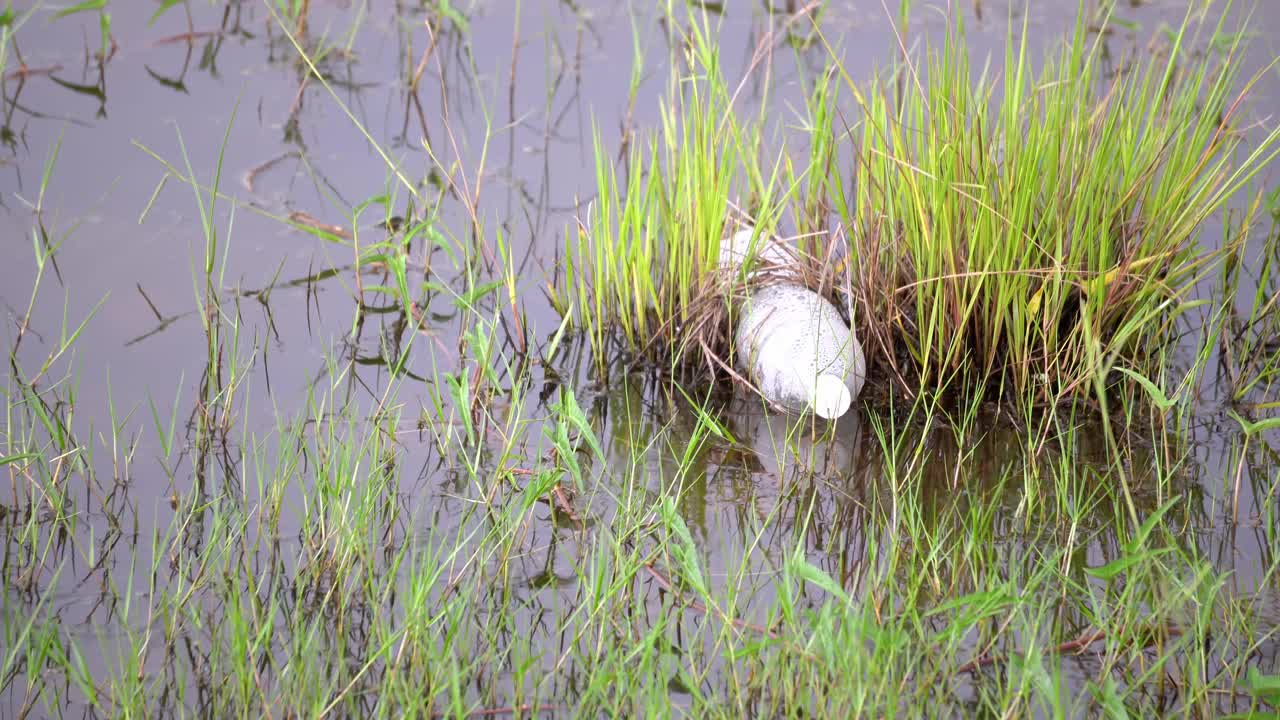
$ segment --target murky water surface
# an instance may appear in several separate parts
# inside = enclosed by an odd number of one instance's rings
[[[396,312],[372,313],[355,329],[353,251],[291,227],[283,219],[351,230],[350,207],[390,191],[396,215],[405,213],[405,196],[357,120],[409,180],[440,199],[440,225],[467,239],[470,215],[459,196],[475,196],[490,249],[499,235],[511,246],[529,340],[545,348],[560,325],[541,288],[553,279],[566,230],[595,191],[592,131],[616,150],[625,128],[646,132],[660,123],[658,101],[667,87],[671,37],[651,3],[478,2],[455,21],[406,3],[363,3],[315,1],[304,42],[327,50],[318,63],[330,87],[310,79],[293,46],[262,3],[192,2],[151,19],[155,3],[111,3],[113,48],[106,64],[97,62],[97,17],[37,11],[18,32],[4,83],[0,199],[4,251],[0,280],[7,349],[15,343],[35,277],[32,206],[39,201],[57,266],[48,268],[17,356],[29,378],[58,342],[65,315],[72,328],[97,307],[73,348],[77,422],[103,471],[128,454],[129,478],[111,504],[121,515],[89,511],[77,528],[88,537],[117,537],[104,558],[72,557],[52,599],[64,624],[112,645],[96,589],[107,575],[122,587],[134,568],[151,568],[152,536],[170,526],[171,499],[188,494],[194,482],[256,484],[259,472],[239,443],[265,436],[329,391],[331,363],[349,364],[334,396],[370,416],[389,380],[384,353],[404,347],[412,333]],[[765,579],[800,542],[807,559],[857,591],[869,547],[884,542],[893,524],[866,521],[866,507],[893,507],[897,476],[862,409],[842,420],[833,439],[798,440],[799,454],[785,448],[786,422],[741,399],[724,406],[721,419],[740,445],[704,440],[681,478],[688,487],[679,508],[714,584],[745,561]],[[1274,510],[1274,452],[1263,438],[1242,446],[1237,425],[1210,396],[1187,436],[1193,462],[1160,491],[1143,482],[1161,467],[1160,450],[1136,451],[1131,477],[1135,502],[1145,513],[1181,493],[1188,534],[1244,594],[1265,588],[1277,541],[1251,529]],[[603,442],[609,468],[605,487],[580,504],[584,522],[609,513],[611,494],[673,482],[697,419],[682,397],[641,369],[598,379],[581,344],[568,338],[551,366],[523,385],[526,415],[547,416],[560,383],[573,388]],[[530,432],[506,455],[485,451],[468,460],[444,452],[414,421],[429,409],[443,373],[471,372],[458,347],[471,323],[443,290],[424,302],[429,327],[411,345],[397,431],[400,502],[414,522],[400,528],[402,542],[433,533],[447,538],[477,494],[462,463],[479,462],[490,471],[536,461],[548,448],[540,433]],[[941,506],[961,497],[996,505],[993,536],[1014,563],[1034,531],[1015,518],[1025,492],[1053,498],[1054,487],[1024,488],[1026,438],[994,413],[974,436],[957,440],[942,422],[908,431],[924,438],[922,497]],[[192,189],[166,176],[165,162],[185,173],[187,162],[204,184],[221,161],[221,188],[236,200],[216,207],[218,286],[240,327],[236,348],[219,361],[241,363],[242,413],[215,459],[200,458],[191,438],[208,359],[200,313],[206,242]],[[736,83],[760,46],[769,50],[742,87],[742,112],[758,110],[763,72],[774,86],[766,110],[780,132],[795,124],[800,88],[827,60],[823,45],[786,34],[787,17],[734,2],[714,22],[727,78]],[[901,42],[879,3],[832,3],[821,22],[852,78],[868,78],[891,63]],[[575,544],[586,540],[548,525],[531,529],[528,556],[517,563],[529,608],[573,597]],[[1115,57],[1142,47],[1161,23],[1177,24],[1182,4],[1157,0],[1124,7],[1107,41]],[[1036,462],[1062,467],[1079,483],[1111,482],[1103,439],[1086,426],[1069,448],[1049,449]],[[1024,19],[1003,3],[959,3],[975,58],[1001,58],[1007,18]],[[1074,3],[1036,3],[1027,21],[1034,53],[1059,42],[1074,20]],[[1253,12],[1250,70],[1276,57],[1280,5],[1262,2]],[[5,578],[6,610],[33,609],[52,573],[43,569],[26,588]],[[519,343],[499,293],[484,300],[504,353]],[[1280,83],[1272,71],[1255,91],[1253,114],[1280,113]],[[903,43],[943,28],[943,11],[921,7]],[[462,293],[463,275],[437,250],[431,280]],[[1103,531],[1079,561],[1096,567],[1117,555],[1116,541]],[[383,211],[374,207],[355,223],[361,238],[378,242]],[[772,601],[767,579],[740,601],[746,618]],[[154,430],[173,413],[179,450],[166,451]],[[278,541],[293,558],[303,535],[285,519]],[[1086,519],[1093,532],[1123,524],[1122,509]],[[644,58],[634,103],[628,91],[635,56]],[[109,446],[113,416],[128,449]],[[501,428],[489,427],[484,446],[500,449]],[[24,704],[20,692],[1,701],[12,710]],[[753,544],[764,519],[781,517]],[[365,272],[362,283],[383,283],[381,273]],[[46,188],[42,169],[56,151]],[[91,668],[115,662],[90,656]]]

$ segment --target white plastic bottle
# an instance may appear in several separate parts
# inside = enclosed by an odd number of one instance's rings
[[[831,303],[802,284],[782,281],[755,289],[739,309],[734,336],[736,364],[744,371],[770,404],[790,412],[811,411],[823,418],[834,419],[845,414],[865,382],[865,358],[857,338]],[[750,229],[737,232],[722,248],[720,257],[722,266],[737,268],[754,252],[762,268],[786,263],[790,256],[780,242],[771,238],[761,238],[754,249],[749,248],[751,233]]]
[[[770,237],[760,237],[753,248],[752,244],[753,228],[748,226],[735,232],[730,238],[721,241],[719,259],[719,264],[722,269],[735,272],[751,258],[755,258],[751,271],[752,276],[771,269],[785,272],[787,267],[793,263],[795,259],[780,240]]]

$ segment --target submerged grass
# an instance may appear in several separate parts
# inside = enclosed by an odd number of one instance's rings
[[[1224,384],[1229,390],[1231,401],[1246,403],[1253,412],[1280,409],[1280,310],[1280,227],[1280,223],[1273,222],[1260,248],[1242,242],[1239,252],[1224,264],[1222,276],[1224,321],[1220,337],[1220,349],[1225,377]],[[1258,208],[1255,204],[1235,223],[1228,223],[1234,233],[1248,233]]]

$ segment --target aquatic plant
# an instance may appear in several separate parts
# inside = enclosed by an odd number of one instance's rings
[[[1241,129],[1248,93],[1258,76],[1241,79],[1242,34],[1232,36],[1222,55],[1196,52],[1195,32],[1204,29],[1190,14],[1161,51],[1122,58],[1109,72],[1100,39],[1079,23],[1070,42],[1037,70],[1026,49],[1026,27],[1010,32],[1001,73],[982,72],[975,81],[960,26],[939,50],[926,49],[920,62],[906,61],[898,71],[899,90],[879,79],[864,89],[845,74],[845,84],[861,111],[851,193],[830,185],[853,248],[858,321],[865,329],[869,357],[904,389],[945,387],[955,380],[1046,402],[1094,390],[1094,378],[1116,364],[1145,373],[1157,366],[1176,329],[1178,315],[1195,303],[1188,290],[1234,248],[1199,242],[1199,232],[1280,150],[1280,133],[1274,128],[1249,146]],[[1225,37],[1221,23],[1210,31]]]
[[[553,305],[590,337],[599,367],[616,348],[613,340],[620,337],[624,346],[667,357],[677,364],[697,354],[709,362],[727,349],[727,335],[720,320],[724,304],[716,293],[720,287],[714,272],[733,197],[756,169],[753,153],[759,142],[759,126],[734,114],[731,93],[720,73],[719,54],[710,41],[705,23],[691,25],[686,40],[690,49],[688,72],[697,74],[689,79],[673,72],[662,114],[662,127],[651,137],[629,141],[620,173],[598,130],[594,134],[597,185],[595,198],[583,208],[576,226],[567,229],[563,252],[563,275],[549,289]]]
[[[299,282],[272,277],[264,288],[242,288],[236,269],[254,207],[230,196],[222,151],[204,163],[190,129],[180,135],[151,201],[160,208],[176,184],[196,242],[182,308],[189,348],[180,358],[138,356],[159,371],[186,360],[187,375],[126,394],[96,373],[119,338],[114,305],[101,315],[60,282],[84,252],[101,252],[100,225],[65,217],[59,145],[52,144],[28,213],[30,274],[7,296],[6,375],[0,388],[0,712],[6,716],[518,717],[567,716],[821,717],[948,716],[1270,717],[1280,703],[1279,485],[1273,396],[1278,363],[1274,262],[1277,234],[1246,252],[1243,235],[1261,213],[1256,202],[1230,224],[1220,278],[1193,364],[1222,361],[1231,409],[1203,407],[1190,387],[1165,384],[1177,365],[1166,361],[1145,391],[1168,424],[1140,422],[1149,408],[1120,402],[1124,426],[1105,438],[1084,402],[1013,424],[974,394],[953,405],[930,393],[860,409],[836,426],[800,424],[637,373],[613,372],[606,390],[588,370],[596,335],[569,333],[567,319],[530,330],[516,293],[526,290],[508,231],[483,222],[485,164],[434,148],[439,184],[405,183],[412,170],[362,125],[358,131],[387,162],[385,185],[363,202],[333,199],[342,226],[274,216],[288,235],[337,252]],[[833,73],[813,79],[805,131],[822,129],[794,171],[789,155],[759,174],[765,131],[759,119],[725,120],[727,97],[705,127],[670,112],[675,150],[663,135],[637,155],[660,179],[686,145],[714,151],[765,228],[791,224],[800,235],[798,269],[833,299],[848,300],[838,278],[873,267],[858,255],[856,205],[836,196],[835,162],[850,151]],[[658,284],[709,258],[726,211],[716,167],[688,164],[680,177],[706,197],[687,201],[655,186],[645,218],[683,217],[706,230],[685,260],[651,268],[654,294],[678,307]],[[695,288],[678,332],[651,322],[655,356],[671,359],[709,314]],[[323,295],[327,325],[275,328],[269,308],[308,303]],[[593,264],[590,241],[609,223],[584,206],[568,252]],[[632,251],[663,257],[665,238],[628,229]],[[303,366],[281,363],[279,338],[307,356]],[[576,283],[556,289],[569,307],[589,298]],[[631,343],[602,316],[602,342]],[[626,310],[631,296],[612,296],[603,307]],[[816,236],[844,212],[843,232]],[[173,271],[158,252],[146,272]],[[724,313],[724,288],[704,296]],[[1147,377],[1122,363],[1113,377]],[[747,277],[720,278],[736,293]],[[589,283],[597,266],[573,265]],[[147,300],[162,330],[171,321]]]
[[[833,59],[809,92],[806,164],[796,166],[785,142],[772,161],[763,150],[764,124],[755,118],[736,119],[733,94],[719,72],[714,53],[704,52],[707,28],[695,20],[687,24],[691,64],[677,74],[663,126],[647,144],[632,142],[620,172],[596,135],[598,195],[565,242],[565,284],[577,294],[552,290],[554,304],[588,333],[602,367],[619,345],[715,373],[728,366],[726,286],[711,261],[730,224],[734,198],[745,197],[767,232],[789,211],[799,235],[799,261],[809,285],[849,307],[874,371],[909,395],[949,390],[1043,405],[1109,387],[1113,366],[1138,374],[1153,373],[1183,311],[1196,305],[1187,290],[1236,249],[1199,244],[1199,230],[1280,151],[1280,129],[1246,146],[1241,126],[1249,91],[1260,76],[1241,77],[1242,33],[1228,34],[1222,23],[1206,29],[1224,40],[1222,53],[1199,53],[1205,23],[1189,13],[1161,53],[1140,53],[1112,70],[1103,62],[1102,34],[1081,20],[1069,42],[1039,63],[1028,56],[1025,29],[1010,25],[1002,72],[973,74],[962,23],[952,24],[943,44],[905,57],[883,77],[862,84]]]

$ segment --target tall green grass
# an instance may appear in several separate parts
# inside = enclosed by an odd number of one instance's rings
[[[817,272],[808,282],[852,311],[873,369],[908,394],[952,390],[1043,405],[1105,389],[1121,378],[1156,376],[1183,313],[1199,304],[1189,290],[1238,248],[1200,242],[1200,230],[1280,151],[1280,129],[1245,138],[1249,93],[1260,76],[1242,74],[1243,34],[1204,24],[1190,13],[1160,51],[1128,54],[1114,71],[1104,61],[1101,42],[1081,21],[1067,43],[1037,59],[1026,48],[1027,28],[1011,26],[1001,70],[974,71],[960,21],[948,26],[944,40],[902,58],[883,79],[856,80],[834,58],[807,90],[802,153],[791,152],[784,133],[773,156],[765,149],[769,128],[758,118],[735,119],[734,92],[707,46],[705,20],[689,22],[690,64],[677,67],[661,127],[647,143],[631,143],[620,168],[598,133],[595,139],[597,195],[566,239],[564,290],[552,294],[556,307],[587,332],[600,362],[621,349],[640,350],[679,367],[723,353],[728,314],[706,311],[726,304],[714,270],[719,240],[731,230],[734,202],[742,203],[771,232],[785,215],[798,235],[801,263]],[[1210,38],[1226,38],[1218,53],[1201,52]]]
[[[901,92],[882,80],[863,86],[845,75],[844,80],[861,113],[852,196],[837,205],[852,238],[859,314],[871,359],[908,389],[948,386],[955,378],[1047,402],[1093,390],[1093,379],[1115,365],[1146,373],[1157,367],[1172,340],[1175,319],[1196,302],[1189,290],[1235,248],[1200,242],[1199,230],[1277,154],[1280,136],[1276,128],[1245,141],[1247,94],[1259,76],[1241,75],[1242,34],[1235,34],[1221,55],[1201,52],[1207,34],[1225,37],[1224,25],[1203,27],[1189,16],[1160,52],[1127,54],[1109,74],[1100,36],[1092,37],[1080,21],[1069,43],[1040,62],[1028,56],[1026,27],[1010,32],[1002,67],[975,75],[959,26],[938,50],[930,48],[898,69]]]
[[[677,364],[695,358],[703,362],[726,351],[720,319],[724,303],[718,295],[721,284],[715,274],[720,240],[737,215],[735,203],[750,201],[762,226],[772,228],[779,213],[776,186],[782,168],[775,166],[766,178],[757,158],[763,141],[759,118],[743,117],[734,102],[734,90],[724,80],[710,22],[704,17],[689,21],[682,36],[687,55],[676,63],[661,111],[661,126],[651,134],[639,134],[627,143],[623,160],[617,164],[598,128],[594,134],[596,188],[594,198],[582,208],[576,225],[567,229],[563,249],[563,275],[550,292],[553,305],[589,337],[599,366],[604,366],[616,350],[638,350]]]
[[[1203,442],[1192,428],[1131,422],[1122,442],[1103,442],[1082,414],[1047,414],[1034,432],[1006,427],[974,398],[948,417],[934,394],[872,410],[858,433],[837,439],[773,419],[646,388],[612,387],[604,404],[562,385],[537,398],[563,364],[536,369],[500,324],[515,308],[516,278],[509,249],[497,235],[499,279],[480,270],[482,222],[458,241],[429,213],[389,238],[348,240],[334,276],[381,269],[383,280],[348,287],[354,335],[378,305],[415,330],[429,291],[455,314],[457,350],[424,340],[411,349],[386,342],[379,383],[353,395],[355,361],[331,352],[300,408],[270,408],[274,422],[259,426],[251,333],[223,276],[233,234],[216,179],[206,188],[193,167],[165,169],[191,189],[206,242],[193,263],[193,303],[199,310],[201,372],[172,401],[116,405],[108,390],[80,386],[76,356],[91,315],[68,308],[54,328],[28,328],[36,305],[45,303],[64,232],[44,206],[55,150],[33,215],[33,293],[9,352],[0,423],[0,470],[8,481],[0,506],[0,706],[15,716],[475,717],[501,715],[762,717],[979,715],[1264,716],[1280,706],[1275,670],[1279,633],[1275,451],[1266,420],[1210,430],[1230,460],[1220,475],[1194,455]],[[673,166],[698,201],[655,187],[649,217],[702,227],[701,240],[650,278],[683,277],[713,256],[729,189],[741,182],[766,228],[790,211],[798,228],[837,208],[821,175],[780,168],[757,174],[756,120],[716,136],[730,104],[698,95],[714,112],[694,121],[670,112],[671,133],[641,153],[651,174]],[[1239,317],[1250,350],[1269,349],[1274,274],[1263,270]],[[812,86],[811,129],[839,125],[830,77]],[[685,143],[726,156],[732,181],[717,186],[719,169],[681,157]],[[1270,389],[1265,359],[1236,376],[1246,396]],[[672,324],[698,316],[697,298],[667,293]],[[565,362],[583,344],[557,331],[544,355]],[[346,210],[355,228],[363,211],[396,205],[392,190]],[[429,277],[415,275],[422,245],[446,248]],[[134,479],[152,474],[170,481],[170,497],[141,492]],[[843,442],[853,445],[848,461],[820,466],[813,458]],[[105,392],[109,424],[95,427],[85,408]],[[837,157],[835,145],[813,145],[810,168]],[[590,235],[571,248],[574,259],[593,258]],[[1192,394],[1180,391],[1168,400],[1185,413]],[[1240,550],[1256,530],[1257,558]],[[591,265],[581,281],[602,282]]]

